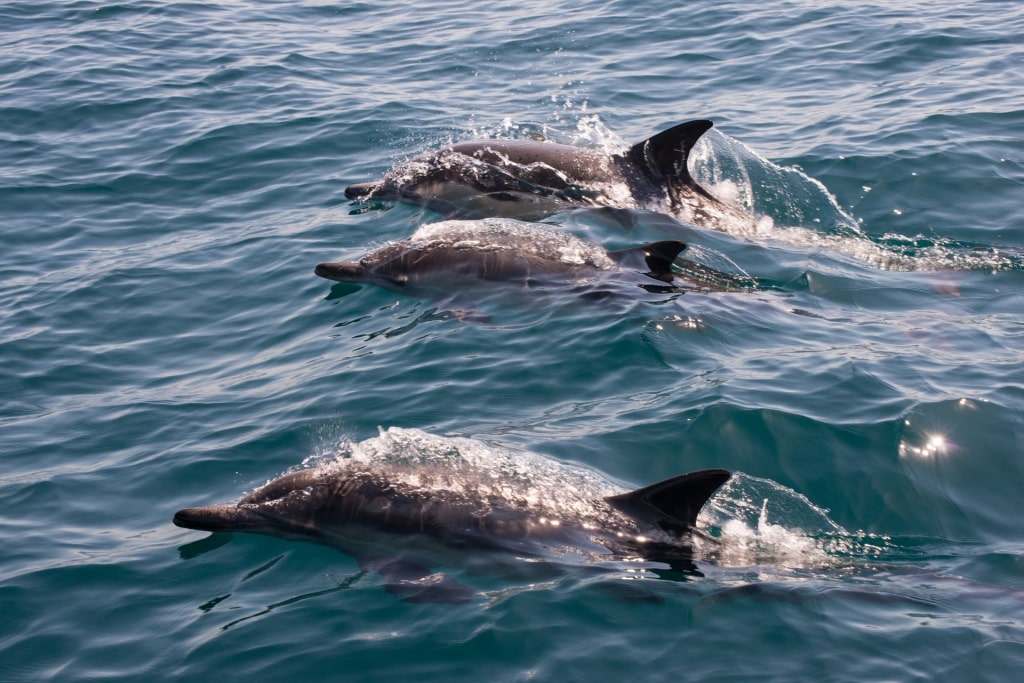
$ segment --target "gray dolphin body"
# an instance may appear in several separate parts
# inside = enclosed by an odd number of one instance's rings
[[[535,284],[546,282],[601,283],[609,278],[623,279],[623,273],[639,273],[640,286],[652,291],[671,290],[687,280],[671,268],[673,262],[686,246],[683,242],[671,240],[650,243],[633,249],[607,251],[599,245],[582,240],[567,232],[509,219],[486,219],[478,221],[453,220],[424,225],[408,239],[390,243],[353,262],[325,262],[316,266],[315,273],[322,277],[340,282],[372,283],[392,290],[419,294],[457,290],[465,280],[490,281],[517,281]],[[713,290],[716,274],[719,288],[728,288],[727,275],[689,262],[690,270],[707,274],[700,286]]]
[[[348,199],[398,201],[420,205],[450,217],[473,218],[493,216],[535,218],[574,208],[599,206],[664,210],[701,227],[719,228],[725,220],[750,220],[737,214],[694,181],[688,169],[688,155],[699,138],[713,125],[711,121],[698,120],[680,124],[632,146],[622,154],[609,154],[596,149],[529,140],[479,140],[463,142],[413,158],[389,171],[381,181],[351,185],[344,191]]]
[[[677,567],[691,561],[697,515],[708,500],[731,475],[718,468],[685,474],[633,491],[608,496],[594,495],[586,479],[557,480],[562,466],[550,461],[543,465],[550,482],[525,484],[507,472],[473,472],[466,478],[466,467],[386,467],[372,463],[343,460],[340,465],[299,470],[279,477],[235,503],[183,509],[174,514],[173,523],[184,528],[216,532],[247,532],[313,541],[334,547],[356,557],[362,567],[380,572],[388,591],[414,602],[459,602],[472,598],[473,590],[429,569],[430,564],[454,560],[469,564],[475,555],[499,553],[519,557],[626,559],[639,557]]]

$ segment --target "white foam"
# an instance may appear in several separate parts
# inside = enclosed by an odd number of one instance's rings
[[[390,479],[416,489],[435,491],[452,491],[481,501],[500,500],[506,505],[544,511],[554,524],[561,517],[580,519],[592,517],[597,510],[595,502],[621,491],[593,472],[581,467],[565,464],[530,452],[514,452],[469,438],[437,436],[420,430],[392,427],[380,430],[379,436],[356,443],[349,442],[342,445],[335,459],[323,462],[320,466],[328,468],[359,466],[382,472]]]

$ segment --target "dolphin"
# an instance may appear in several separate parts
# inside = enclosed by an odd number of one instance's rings
[[[695,529],[697,516],[707,501],[732,475],[724,469],[707,469],[680,475],[636,490],[602,495],[617,488],[591,474],[575,474],[572,467],[543,458],[519,464],[512,458],[497,473],[463,460],[448,463],[412,456],[404,463],[343,458],[327,465],[285,473],[235,503],[183,509],[174,514],[173,523],[182,528],[214,532],[246,532],[311,541],[334,547],[356,558],[364,570],[378,571],[388,591],[412,602],[461,602],[473,598],[472,589],[430,569],[431,565],[454,562],[472,565],[475,555],[498,555],[556,561],[572,556],[602,561],[641,559],[693,570],[694,544],[708,538]],[[525,475],[532,469],[540,474]]]
[[[751,218],[740,216],[696,182],[688,170],[688,155],[701,136],[714,125],[710,120],[696,120],[677,125],[636,144],[621,153],[609,154],[597,149],[531,140],[497,139],[464,141],[413,158],[393,168],[379,181],[349,185],[344,192],[348,199],[398,201],[419,205],[450,217],[473,218],[494,216],[535,219],[566,210],[584,207],[615,207],[666,211],[697,226],[722,229],[724,222],[739,220],[749,223]]]
[[[683,242],[673,240],[654,242],[630,249],[611,251],[566,232],[516,220],[492,218],[478,221],[452,220],[424,225],[408,239],[389,243],[352,262],[344,261],[319,263],[314,270],[318,276],[342,282],[371,283],[391,290],[412,293],[458,289],[460,280],[515,281],[533,284],[549,281],[582,283],[601,282],[609,275],[618,278],[624,269],[641,273],[641,287],[653,292],[679,291],[677,285],[686,280],[671,265],[686,247]],[[708,289],[734,286],[727,275],[688,261],[688,269],[705,277],[698,277],[699,286]]]

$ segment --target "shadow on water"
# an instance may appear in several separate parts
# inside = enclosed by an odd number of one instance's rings
[[[348,283],[337,283],[330,287],[328,295],[324,297],[324,300],[329,301],[335,301],[355,293],[364,287],[360,284]]]
[[[217,549],[224,546],[230,542],[233,536],[232,534],[225,534],[212,534],[202,539],[180,546],[178,550],[180,558],[184,560],[190,560]]]

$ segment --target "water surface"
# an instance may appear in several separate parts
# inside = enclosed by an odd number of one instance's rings
[[[410,5],[406,3],[170,3],[155,0],[128,4],[12,2],[0,9],[0,213],[4,220],[0,267],[0,535],[6,547],[0,577],[0,680],[164,679],[521,680],[1012,680],[1024,665],[1024,533],[1020,524],[1024,433],[1024,14],[1015,2],[745,5],[610,2]],[[579,567],[552,581],[517,581],[441,567],[480,591],[465,605],[413,605],[391,596],[350,558],[330,548],[257,536],[206,539],[169,522],[178,508],[234,500],[276,475],[378,435],[378,427],[408,429],[585,468],[625,489],[708,466],[737,472],[700,518],[722,547],[699,563],[700,576],[664,576],[651,569]],[[546,221],[612,250],[681,237],[695,260],[759,283],[753,291],[647,295],[599,304],[576,297],[485,289],[466,295],[487,320],[462,321],[448,302],[326,282],[311,273],[317,262],[352,258],[442,217],[409,206],[365,207],[344,199],[344,186],[377,178],[403,159],[447,143],[483,136],[530,137],[614,150],[696,117],[716,121],[690,165],[700,181],[758,219],[750,226],[714,233],[647,211],[568,213]]]

